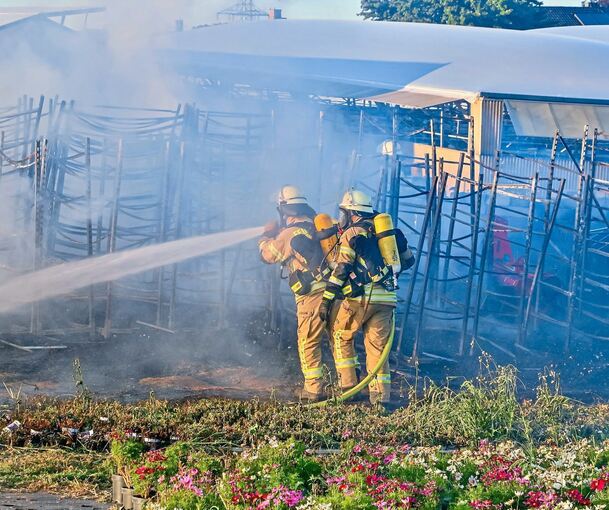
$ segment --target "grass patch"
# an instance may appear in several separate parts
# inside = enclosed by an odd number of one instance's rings
[[[97,452],[78,452],[61,449],[0,448],[0,490],[15,490],[27,492],[43,491],[62,496],[93,498],[99,500],[107,499],[110,485],[109,481],[112,469],[106,454]]]

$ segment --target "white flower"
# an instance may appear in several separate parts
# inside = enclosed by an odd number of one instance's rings
[[[298,510],[332,510],[331,504],[327,503],[316,503],[314,496],[310,496],[295,508]]]
[[[554,508],[561,510],[566,510],[574,508],[574,506],[572,502],[568,501],[561,501],[554,506]]]

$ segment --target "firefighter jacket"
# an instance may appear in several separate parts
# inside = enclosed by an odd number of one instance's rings
[[[268,264],[280,264],[287,270],[290,286],[295,294],[297,303],[305,296],[325,289],[325,284],[319,270],[323,257],[321,247],[314,234],[315,230],[313,222],[309,217],[292,217],[288,218],[286,227],[282,228],[276,237],[262,237],[259,242],[259,249],[262,260]]]
[[[396,306],[397,302],[397,296],[395,290],[389,290],[381,283],[374,280],[381,280],[389,274],[389,268],[381,261],[377,261],[377,267],[374,276],[370,275],[371,265],[381,255],[376,246],[377,241],[374,235],[371,222],[363,220],[344,230],[339,240],[338,248],[333,263],[334,268],[329,278],[324,295],[325,299],[333,300],[342,297],[354,301],[365,301],[371,304],[380,304]],[[365,274],[369,275],[364,284],[358,293],[354,291],[357,284]],[[378,253],[373,253],[375,248]]]

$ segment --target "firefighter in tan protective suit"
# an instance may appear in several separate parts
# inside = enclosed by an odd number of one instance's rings
[[[396,287],[397,276],[387,264],[381,255],[374,227],[375,212],[370,197],[361,191],[351,190],[345,194],[339,208],[339,228],[341,233],[332,271],[325,290],[319,312],[321,319],[330,320],[331,338],[334,346],[337,368],[342,359],[347,366],[341,370],[342,383],[348,387],[358,383],[356,371],[358,364],[353,339],[359,330],[363,331],[366,356],[366,369],[369,374],[379,363],[383,351],[395,331]],[[390,364],[386,362],[369,386],[371,404],[390,402]],[[395,235],[402,271],[414,265],[414,257],[402,232],[395,228],[390,234]],[[335,302],[343,297],[342,303]]]
[[[325,330],[325,323],[319,318],[319,310],[322,300],[325,284],[322,266],[324,258],[319,242],[316,238],[313,220],[316,213],[308,204],[306,199],[295,186],[284,186],[280,192],[278,200],[278,209],[281,220],[281,225],[274,222],[267,225],[259,242],[259,249],[263,262],[270,264],[280,263],[287,272],[289,284],[295,295],[297,311],[298,350],[305,386],[297,392],[297,397],[304,401],[320,401],[325,397],[322,379],[322,357],[321,346],[322,336]]]

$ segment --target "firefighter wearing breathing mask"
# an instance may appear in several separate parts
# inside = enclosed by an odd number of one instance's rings
[[[366,356],[366,368],[369,374],[379,363],[383,350],[394,334],[397,280],[400,271],[407,269],[414,264],[414,257],[402,232],[392,227],[381,233],[377,219],[391,223],[389,215],[379,215],[373,208],[371,198],[359,190],[350,190],[345,194],[339,207],[339,242],[334,261],[335,265],[324,292],[319,312],[321,319],[330,321],[329,325],[334,348],[336,365],[341,368],[341,384],[346,388],[354,386],[358,383],[356,371],[358,363],[354,345],[354,338],[359,329],[363,330]],[[390,372],[388,360],[369,385],[371,403],[387,404],[390,399]],[[385,239],[394,245],[394,262],[389,264],[381,250],[381,239]]]
[[[270,264],[281,264],[288,277],[288,282],[295,296],[297,312],[298,348],[299,357],[304,380],[304,387],[295,394],[302,401],[318,401],[324,399],[324,390],[322,380],[322,363],[321,342],[326,323],[319,318],[319,311],[325,287],[324,277],[329,275],[330,270],[321,268],[326,262],[319,242],[316,237],[314,222],[315,212],[308,204],[307,200],[295,186],[283,186],[278,197],[278,210],[281,221],[267,224],[259,242],[259,249],[263,262]]]

